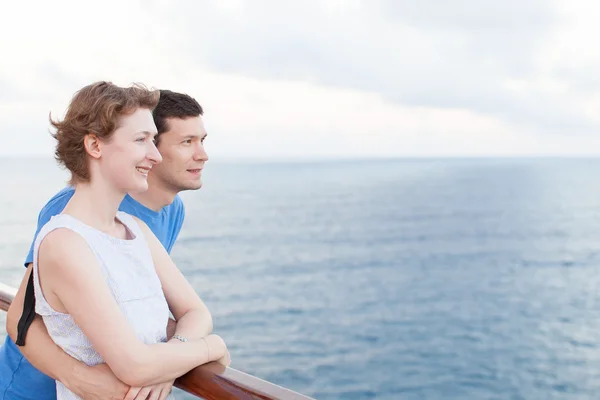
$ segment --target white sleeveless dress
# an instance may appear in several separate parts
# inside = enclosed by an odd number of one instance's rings
[[[66,353],[90,366],[104,363],[102,357],[95,351],[90,342],[69,314],[58,312],[47,303],[40,286],[38,271],[38,252],[40,244],[47,234],[58,228],[68,228],[83,237],[96,257],[107,284],[121,310],[141,341],[148,345],[166,341],[166,328],[170,314],[160,281],[154,266],[149,247],[137,222],[129,215],[123,212],[118,212],[117,217],[129,231],[133,239],[125,240],[116,238],[93,228],[67,214],[56,215],[41,229],[35,241],[33,262],[34,288],[36,302],[35,311],[41,315],[50,336]],[[57,400],[81,399],[57,380]],[[90,268],[86,264],[80,268]],[[173,400],[172,394],[167,398]]]

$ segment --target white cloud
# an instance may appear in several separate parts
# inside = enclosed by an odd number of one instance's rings
[[[600,51],[594,48],[600,6],[584,1],[541,2],[533,0],[496,3],[467,0],[452,5],[435,2],[330,0],[300,2],[245,1],[179,2],[177,7],[165,0],[126,2],[111,0],[93,6],[75,1],[59,0],[52,2],[11,2],[6,10],[7,19],[0,27],[1,42],[0,87],[0,154],[52,154],[53,143],[49,135],[48,111],[61,115],[74,91],[94,80],[107,79],[123,85],[139,80],[147,85],[186,92],[197,98],[206,109],[205,119],[210,136],[208,146],[213,157],[411,156],[472,155],[599,154],[600,86],[595,75],[600,62]]]

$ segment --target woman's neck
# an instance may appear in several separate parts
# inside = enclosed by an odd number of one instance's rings
[[[94,228],[109,234],[117,234],[121,231],[119,223],[115,220],[116,214],[125,195],[126,194],[118,191],[113,187],[109,187],[101,182],[87,182],[75,184],[75,192],[63,212],[69,214]]]

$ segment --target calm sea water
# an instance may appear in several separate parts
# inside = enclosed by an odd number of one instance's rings
[[[442,160],[352,161],[323,163],[228,164],[211,161],[205,171],[205,188],[183,194],[188,218],[172,256],[214,313],[216,329],[230,345],[234,368],[321,399],[596,399],[600,390],[600,160],[546,160]],[[51,161],[0,160],[0,280],[16,286],[22,277],[22,261],[28,249],[40,207],[63,183],[66,177]]]

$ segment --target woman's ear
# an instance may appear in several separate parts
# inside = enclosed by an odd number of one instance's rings
[[[101,155],[101,141],[96,135],[92,134],[87,134],[84,138],[84,146],[87,153],[92,157],[98,159]]]

